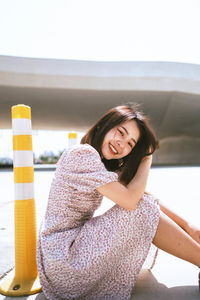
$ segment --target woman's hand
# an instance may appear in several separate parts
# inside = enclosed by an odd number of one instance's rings
[[[196,227],[192,225],[187,223],[187,224],[184,229],[194,240],[200,244],[200,230],[196,228]]]

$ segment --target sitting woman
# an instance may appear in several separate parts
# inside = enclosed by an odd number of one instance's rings
[[[141,112],[137,111],[137,106],[129,104],[111,109],[93,126],[89,130],[82,139],[80,144],[64,152],[58,162],[57,167],[51,187],[45,216],[41,226],[38,242],[37,255],[38,272],[43,291],[47,299],[54,300],[112,300],[125,300],[130,299],[133,287],[140,271],[153,246],[157,247],[189,262],[200,267],[200,248],[199,231],[190,227],[187,222],[161,205],[152,194],[145,192],[149,171],[152,161],[152,155],[158,146],[155,135],[146,118]],[[104,195],[116,204],[102,215],[93,217],[95,211],[100,205]]]

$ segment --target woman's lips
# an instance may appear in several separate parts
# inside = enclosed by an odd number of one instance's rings
[[[116,148],[111,144],[109,142],[109,149],[112,155],[114,155],[118,154],[118,152]]]

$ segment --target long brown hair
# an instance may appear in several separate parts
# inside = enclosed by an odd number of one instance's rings
[[[82,144],[88,143],[97,150],[102,157],[102,150],[101,150],[104,138],[108,131],[117,126],[127,121],[132,120],[136,121],[140,132],[140,137],[137,143],[129,154],[121,159],[120,160],[116,159],[109,160],[102,158],[102,161],[107,169],[107,170],[112,171],[119,171],[119,176],[120,182],[126,185],[130,182],[135,175],[137,171],[139,165],[143,157],[147,155],[151,155],[158,147],[158,142],[152,128],[149,123],[147,117],[140,111],[138,111],[138,104],[133,103],[129,103],[122,106],[118,106],[111,109],[98,120],[88,131],[81,140]]]

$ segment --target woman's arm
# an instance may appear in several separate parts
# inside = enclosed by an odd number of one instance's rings
[[[99,191],[99,192],[123,208],[132,210],[135,209],[144,192],[147,182],[150,167],[152,162],[152,157],[150,156],[146,156],[141,162],[136,173],[136,174],[129,184],[126,186],[118,182],[115,182],[107,184],[96,189]]]

